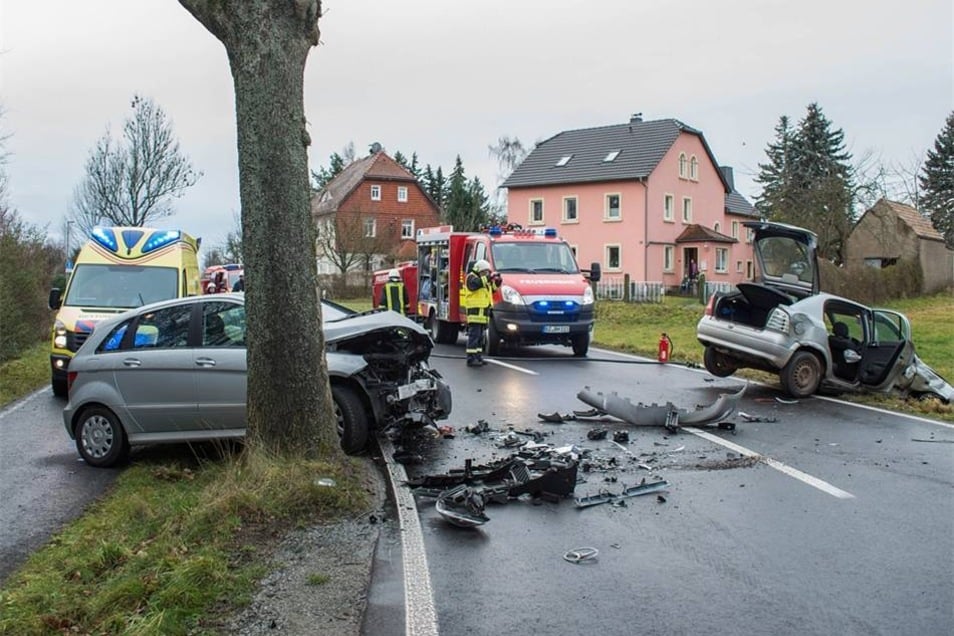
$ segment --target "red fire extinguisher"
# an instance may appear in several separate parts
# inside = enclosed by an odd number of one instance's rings
[[[660,363],[666,363],[670,360],[672,351],[672,342],[668,335],[663,331],[658,346],[658,354],[657,358]]]

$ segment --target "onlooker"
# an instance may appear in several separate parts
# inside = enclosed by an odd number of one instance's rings
[[[245,292],[244,273],[240,273],[238,279],[232,289],[233,292]]]

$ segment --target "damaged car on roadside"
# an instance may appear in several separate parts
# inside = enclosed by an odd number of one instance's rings
[[[916,397],[934,397],[948,403],[954,400],[954,388],[916,355],[909,318],[899,312],[868,307],[845,298],[820,292],[816,235],[808,230],[780,223],[749,221],[744,223],[753,233],[756,274],[754,281],[737,284],[731,291],[714,293],[697,325],[697,338],[704,347],[704,364],[710,374],[727,378],[743,367],[777,373],[784,391],[797,398],[810,396],[820,389],[836,392],[852,391],[895,392]]]
[[[246,328],[245,295],[227,293],[161,301],[101,321],[68,365],[69,401],[63,412],[64,424],[81,457],[90,465],[108,467],[127,459],[131,446],[244,438],[246,423]],[[322,299],[322,318],[330,385],[342,448],[350,455],[365,449],[374,430],[393,432],[408,427],[431,426],[448,416],[453,405],[449,385],[427,364],[434,342],[421,326],[397,313],[377,310],[361,313]]]

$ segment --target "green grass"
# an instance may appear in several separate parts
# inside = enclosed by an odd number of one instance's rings
[[[38,389],[50,381],[50,368],[49,364],[50,346],[49,341],[43,341],[30,348],[19,358],[0,365],[0,406],[5,405]]]
[[[265,570],[275,538],[291,527],[326,520],[362,509],[369,504],[358,465],[348,458],[339,464],[300,460],[280,460],[248,451],[219,461],[196,463],[138,461],[122,472],[108,497],[93,505],[82,518],[68,526],[6,581],[0,592],[0,634],[20,635],[60,633],[103,634],[214,634],[219,616],[248,602]],[[334,478],[334,489],[315,484],[317,476]]]

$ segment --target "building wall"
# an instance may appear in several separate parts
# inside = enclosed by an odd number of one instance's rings
[[[376,235],[384,239],[391,249],[396,249],[401,241],[402,222],[409,220],[413,222],[412,240],[418,228],[439,225],[439,213],[437,209],[425,195],[417,182],[383,180],[368,177],[348,196],[339,205],[337,214],[357,214],[363,216],[373,216],[376,220]],[[398,187],[406,187],[408,191],[407,202],[398,202]],[[372,185],[381,188],[381,197],[379,201],[371,200]]]
[[[954,287],[954,250],[948,249],[942,241],[932,240],[921,240],[920,260],[924,278],[923,292],[932,293]]]

